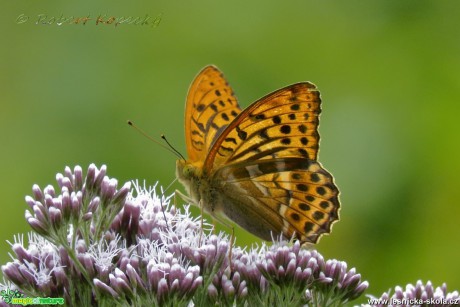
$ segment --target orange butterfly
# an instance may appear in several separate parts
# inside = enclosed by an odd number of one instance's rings
[[[295,238],[304,243],[309,242],[316,243],[321,234],[330,232],[332,224],[338,220],[339,202],[338,197],[339,191],[333,181],[332,175],[323,168],[317,160],[319,137],[317,130],[319,122],[320,106],[320,95],[315,85],[308,82],[297,83],[278,90],[260,99],[244,110],[240,108],[232,90],[220,71],[215,66],[208,66],[203,69],[194,80],[188,92],[185,113],[185,131],[188,160],[177,160],[176,171],[179,181],[186,187],[189,197],[185,198],[194,204],[198,204],[207,212],[218,220],[222,217],[230,219],[246,230],[266,241],[281,234],[288,239]]]

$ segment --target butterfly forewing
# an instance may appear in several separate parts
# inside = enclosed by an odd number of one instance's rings
[[[201,71],[197,76],[190,87],[187,98],[185,114],[185,129],[188,160],[191,162],[199,161],[204,162],[206,156],[215,140],[225,129],[229,124],[241,111],[236,99],[231,88],[221,72],[215,66],[208,66]]]
[[[282,157],[302,157],[312,160],[316,160],[317,156],[319,137],[317,130],[320,111],[320,98],[319,93],[313,84],[306,82],[292,85],[277,91],[261,99],[243,111],[227,128],[219,137],[207,157],[204,169],[211,170],[225,164],[242,161],[281,158]]]

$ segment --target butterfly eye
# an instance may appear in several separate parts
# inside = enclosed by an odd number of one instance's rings
[[[185,178],[191,178],[195,172],[195,167],[191,166],[193,165],[188,164],[183,166],[183,170],[182,171]]]

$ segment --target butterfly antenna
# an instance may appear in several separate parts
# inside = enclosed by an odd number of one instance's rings
[[[186,160],[181,153],[172,146],[166,138],[166,136],[165,135],[161,135],[161,138],[166,142],[170,149],[176,153],[176,155],[177,155],[185,161]]]
[[[178,157],[185,160],[183,156],[175,149],[170,146],[168,142],[169,147],[160,142],[149,135],[144,131],[134,124],[132,121],[129,120],[127,121],[128,125],[129,125],[135,129],[144,136],[155,143],[169,151]]]

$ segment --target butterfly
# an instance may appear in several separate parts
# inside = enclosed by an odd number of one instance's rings
[[[296,83],[278,90],[258,100],[242,111],[239,105],[233,91],[221,72],[214,66],[207,66],[196,76],[189,89],[185,109],[185,134],[188,159],[179,159],[176,163],[176,175],[187,191],[186,200],[197,205],[219,221],[230,219],[244,229],[262,239],[269,240],[280,235],[287,239],[293,238],[303,243],[316,243],[321,235],[330,232],[332,224],[339,219],[338,213],[340,206],[338,196],[339,192],[330,173],[324,169],[317,160],[319,139],[318,129],[320,109],[320,94],[315,85],[309,82]]]

